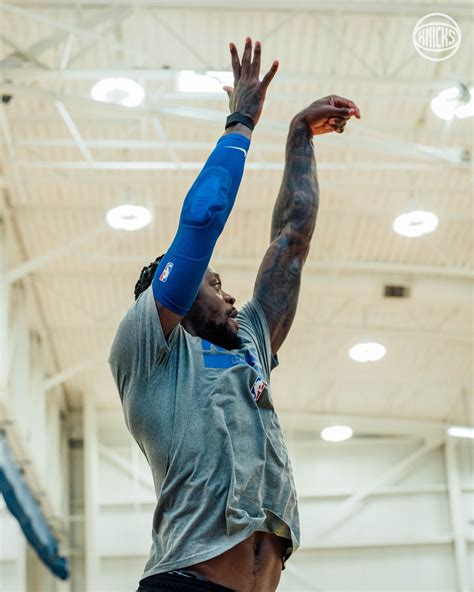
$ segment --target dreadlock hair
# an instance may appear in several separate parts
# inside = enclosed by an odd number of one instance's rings
[[[141,293],[147,289],[152,283],[155,272],[165,254],[162,254],[147,266],[142,269],[140,276],[137,282],[134,289],[135,300],[137,300]]]

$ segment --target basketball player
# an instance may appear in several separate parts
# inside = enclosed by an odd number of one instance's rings
[[[157,498],[153,522],[151,551],[138,591],[206,591],[273,592],[277,587],[284,564],[299,545],[299,526],[296,494],[290,462],[270,392],[270,372],[277,364],[277,353],[291,327],[296,310],[303,265],[308,254],[318,211],[319,193],[312,137],[329,132],[342,133],[349,118],[361,116],[354,102],[334,95],[318,100],[296,115],[290,123],[283,179],[273,212],[270,244],[259,269],[252,299],[238,311],[233,297],[224,290],[220,276],[209,264],[213,250],[231,211],[240,184],[254,126],[258,124],[268,88],[279,66],[277,61],[259,82],[261,45],[247,37],[241,61],[235,45],[229,44],[235,85],[227,88],[231,112],[224,132],[184,200],[176,236],[166,254],[144,268],[135,288],[136,303],[128,310],[117,331],[109,361],[121,398],[126,424],[151,466]]]

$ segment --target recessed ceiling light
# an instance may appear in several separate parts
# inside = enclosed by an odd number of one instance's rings
[[[365,342],[357,344],[350,348],[349,352],[349,356],[354,360],[360,362],[370,362],[377,361],[384,357],[386,353],[386,349],[383,345],[373,342]]]
[[[149,210],[143,206],[129,205],[122,205],[108,211],[106,218],[108,223],[112,228],[130,231],[137,230],[149,224],[151,220],[151,214]]]
[[[470,100],[465,104],[459,106],[456,111],[456,118],[462,119],[474,116],[474,87],[469,88]]]
[[[342,426],[337,425],[329,427],[322,430],[320,434],[321,438],[327,441],[332,442],[338,442],[346,440],[351,438],[353,434],[353,430],[348,426]]]
[[[458,426],[450,426],[447,430],[448,435],[454,437],[474,439],[474,427]]]
[[[145,91],[138,83],[133,80],[125,78],[107,78],[96,83],[91,90],[91,94],[92,98],[98,101],[113,103],[129,107],[134,107],[139,105],[143,102],[145,95]]]
[[[451,120],[455,117],[462,119],[463,118],[474,116],[474,87],[468,89],[462,84],[456,87],[451,87],[444,90],[431,100],[431,108],[434,114],[440,118],[446,120]]]
[[[435,213],[418,210],[399,215],[393,222],[393,230],[403,236],[412,237],[416,237],[433,232],[438,227],[438,218]]]
[[[185,70],[178,73],[177,80],[177,91],[182,92],[207,93],[222,93],[223,91],[222,87],[225,85],[233,86],[233,73],[226,71],[208,71],[204,74],[198,74],[194,71],[190,70]]]

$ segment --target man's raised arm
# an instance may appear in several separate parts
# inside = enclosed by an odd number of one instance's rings
[[[315,226],[319,202],[319,190],[312,138],[316,135],[332,132],[342,133],[347,120],[352,116],[360,118],[360,111],[353,102],[337,96],[331,96],[318,100],[294,117],[290,125],[286,147],[285,167],[281,187],[273,210],[270,245],[263,259],[257,277],[254,289],[254,296],[263,307],[270,329],[272,353],[276,354],[286,337],[292,324],[296,310],[300,287],[302,269],[310,248],[310,244]]]
[[[261,48],[260,43],[256,42],[252,60],[252,40],[247,37],[241,63],[234,43],[230,47],[235,88],[224,87],[228,95],[231,114],[227,120],[226,131],[217,144],[185,198],[176,235],[171,245],[158,266],[152,282],[154,296],[164,335],[167,336],[189,311],[195,299],[216,243],[224,228],[233,206],[243,173],[246,155],[250,144],[251,130],[257,124],[263,108],[266,91],[278,68],[276,60],[261,82],[259,80]]]

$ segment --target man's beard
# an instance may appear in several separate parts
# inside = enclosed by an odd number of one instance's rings
[[[210,320],[201,323],[199,327],[199,331],[198,335],[202,338],[210,342],[227,350],[238,349],[240,346],[240,340],[237,334],[233,332],[227,323],[222,324],[218,324]]]
[[[207,308],[204,312],[201,306],[193,306],[185,317],[192,325],[194,331],[197,336],[227,350],[239,349],[241,344],[238,334],[232,330],[228,322],[228,316],[225,322],[221,323],[217,323],[214,319],[219,317],[219,311],[211,307]]]

